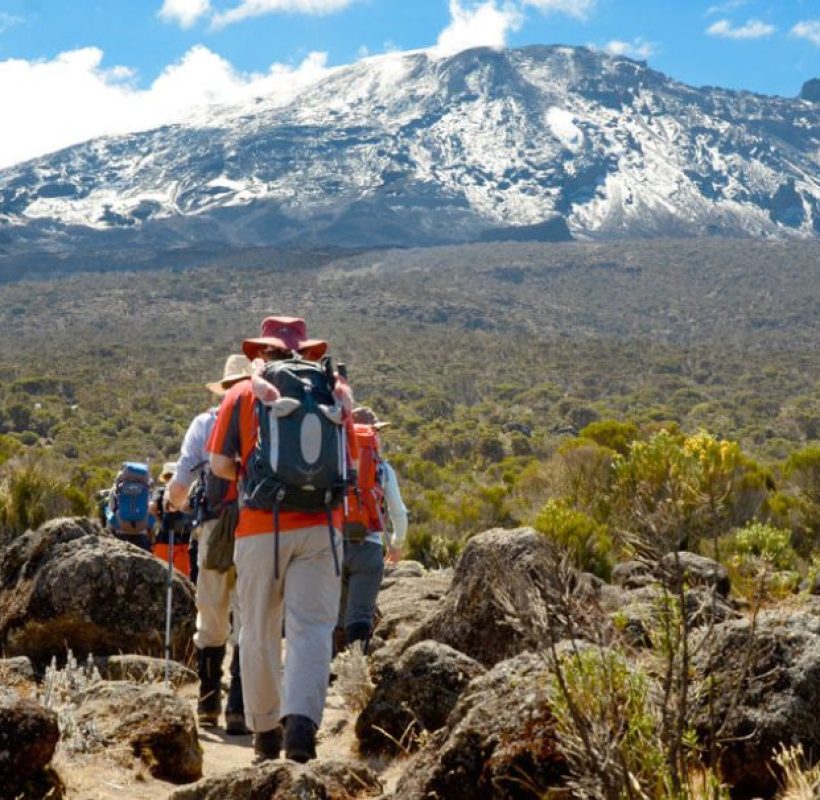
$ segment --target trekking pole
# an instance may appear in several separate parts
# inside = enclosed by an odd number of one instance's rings
[[[343,512],[346,523],[349,512],[348,489],[348,458],[346,421],[343,418],[342,431],[342,476],[344,485],[343,504]],[[347,380],[347,367],[345,363],[339,362],[337,366],[338,375],[345,380]]]
[[[165,626],[165,688],[169,689],[170,683],[171,631],[172,596],[173,588],[173,560],[174,538],[174,530],[173,525],[169,526],[169,538],[168,561],[166,617]]]

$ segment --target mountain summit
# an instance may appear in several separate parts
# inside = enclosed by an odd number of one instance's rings
[[[94,244],[109,248],[243,247],[279,244],[410,245],[502,239],[547,239],[722,235],[761,237],[812,237],[820,234],[820,106],[804,98],[783,98],[681,84],[639,62],[583,48],[560,46],[534,46],[513,50],[471,49],[448,58],[418,51],[374,57],[334,71],[291,98],[259,97],[251,104],[206,110],[183,124],[127,135],[97,139],[0,171],[0,246],[7,256],[32,248],[57,253]]]

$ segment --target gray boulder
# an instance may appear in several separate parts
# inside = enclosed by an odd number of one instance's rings
[[[630,560],[631,561],[620,562],[613,567],[611,575],[612,584],[629,590],[640,588],[647,585],[657,583],[657,579],[648,563],[642,561]]]
[[[328,800],[329,796],[323,781],[311,770],[294,762],[277,760],[264,762],[260,766],[236,770],[210,778],[204,779],[191,786],[176,790],[170,795],[169,800]]]
[[[18,656],[12,658],[4,659],[0,659],[0,685],[8,687],[17,688],[23,690],[27,687],[33,691],[36,687],[36,675],[30,659],[24,656]],[[25,691],[22,691],[23,694],[29,694]]]
[[[610,611],[610,617],[626,639],[627,643],[635,647],[647,648],[652,646],[654,633],[660,629],[666,604],[673,610],[678,596],[666,591],[658,584],[652,584],[625,593],[622,606]],[[684,603],[687,624],[690,629],[723,622],[740,617],[740,613],[720,594],[704,587],[685,588],[684,595]]]
[[[781,745],[801,745],[810,764],[820,760],[820,725],[817,718],[820,705],[820,601],[810,597],[804,608],[760,612],[753,632],[750,619],[734,620],[715,626],[712,640],[697,650],[693,666],[702,684],[695,698],[691,718],[707,753],[713,744],[719,754],[721,774],[733,788],[733,798],[773,797],[781,772],[772,756]]]
[[[686,584],[690,586],[703,586],[711,588],[724,597],[728,597],[731,587],[727,569],[717,561],[688,551],[680,551],[676,553],[668,553],[662,558],[660,564],[662,574],[667,583],[671,586],[677,572],[680,572]]]
[[[291,761],[278,760],[265,762],[258,766],[237,770],[200,781],[194,785],[177,790],[171,794],[169,800],[351,800],[362,797],[373,797],[381,793],[382,787],[375,773],[366,766],[350,761],[313,761],[306,765],[301,765]]]
[[[433,731],[442,727],[463,690],[472,679],[485,672],[484,668],[473,659],[441,643],[426,641],[412,646],[393,664],[385,665],[379,672],[373,696],[356,721],[356,732],[361,750],[370,753],[382,751],[392,753],[401,752],[402,747],[411,750],[421,730]]]
[[[557,747],[553,720],[546,697],[549,669],[545,659],[529,652],[501,662],[488,672],[472,681],[462,694],[446,723],[415,756],[399,781],[394,796],[395,800],[428,800],[433,797],[451,800],[528,800],[559,784],[566,773],[566,762]]]
[[[94,663],[103,679],[114,681],[129,681],[137,683],[159,683],[164,682],[166,664],[165,659],[131,654],[95,658]],[[168,665],[169,681],[172,686],[179,688],[183,686],[196,684],[199,679],[196,672],[175,661],[170,661]]]
[[[309,763],[310,770],[325,784],[329,800],[348,800],[348,798],[373,797],[382,794],[383,787],[375,772],[363,763],[349,759],[322,759]]]
[[[407,638],[407,646],[426,639],[442,642],[489,667],[540,643],[541,631],[528,626],[532,615],[533,599],[549,603],[560,591],[556,584],[556,555],[548,540],[531,528],[493,529],[470,538],[456,566],[451,586],[439,608]],[[518,624],[511,623],[500,602],[503,596],[509,601]],[[560,625],[554,632],[556,638],[565,638],[566,631]],[[590,590],[579,578],[579,584],[586,592]],[[527,595],[530,590],[538,594],[537,599]]]
[[[433,571],[419,575],[410,575],[398,576],[394,573],[384,580],[378,599],[378,605],[380,616],[376,625],[369,650],[375,664],[392,661],[401,649],[403,640],[439,607],[452,581],[452,574],[444,571]],[[399,562],[403,564],[416,562]]]
[[[12,691],[0,688],[0,797],[24,800],[38,800],[43,797],[63,798],[64,788],[56,773],[49,766],[59,740],[58,715],[32,700],[22,698]]]
[[[162,657],[164,653],[167,569],[162,561],[130,544],[119,541],[92,520],[77,518],[54,520],[17,538],[11,545],[0,552],[0,640],[6,655],[27,655],[41,668],[54,656],[62,660],[68,647],[82,661],[88,654],[103,655],[133,652]],[[195,620],[194,588],[180,573],[173,573],[172,652],[182,660],[189,648]]]
[[[160,687],[122,682],[97,682],[74,697],[78,708],[75,714],[78,730],[95,730],[95,738],[100,748],[118,748],[144,763],[154,777],[176,783],[194,782],[202,776],[202,752],[198,739],[197,727],[193,712],[188,703],[171,692]]]
[[[420,562],[412,560],[403,560],[395,564],[391,563],[385,564],[384,575],[382,584],[382,588],[388,588],[398,578],[420,578],[429,573]]]

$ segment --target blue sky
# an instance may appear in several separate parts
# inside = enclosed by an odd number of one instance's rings
[[[320,76],[323,70],[389,51],[437,47],[444,53],[472,45],[515,46],[535,43],[585,45],[648,60],[649,65],[687,83],[794,96],[807,78],[820,77],[820,0],[0,0],[0,114],[16,124],[0,126],[0,167],[100,133],[134,129],[173,120],[174,114],[190,104],[228,101],[276,81],[294,84]]]

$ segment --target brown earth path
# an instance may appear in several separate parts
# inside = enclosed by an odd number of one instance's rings
[[[67,800],[167,800],[178,786],[155,779],[142,764],[135,766],[129,755],[107,751],[93,756],[74,756],[69,760],[59,755],[54,764],[67,784]],[[227,736],[222,728],[200,730],[200,740],[203,750],[203,777],[211,777],[253,765],[252,736]],[[341,697],[330,687],[325,715],[319,735],[317,751],[320,759],[356,758],[355,717],[345,706]],[[393,789],[404,766],[401,760],[384,763],[368,758],[367,763],[379,774],[386,792]],[[180,689],[180,695],[188,698],[194,712],[196,707],[196,685]]]

